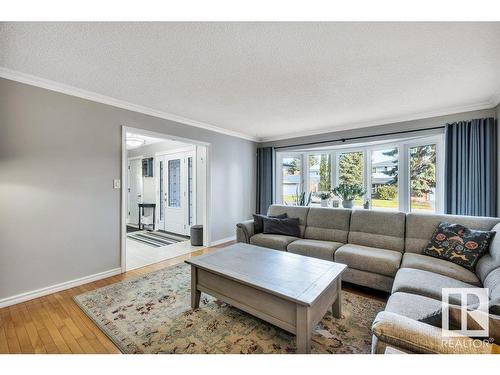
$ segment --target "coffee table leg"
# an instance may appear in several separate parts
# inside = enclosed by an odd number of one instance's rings
[[[201,293],[197,288],[197,269],[196,267],[192,265],[191,268],[191,305],[192,309],[195,309],[199,307]]]
[[[297,349],[297,353],[304,354],[309,354],[311,351],[311,337],[312,333],[310,308],[306,306],[297,305],[296,309],[297,313],[296,318],[296,335]]]
[[[335,301],[332,306],[332,313],[335,318],[341,318],[342,312],[342,296],[341,279],[340,276],[337,282],[337,297]]]

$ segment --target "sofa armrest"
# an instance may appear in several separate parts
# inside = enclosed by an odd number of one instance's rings
[[[252,219],[237,224],[236,227],[236,236],[237,242],[239,242],[250,243],[250,239],[254,234],[254,220]]]
[[[442,329],[401,315],[385,311],[378,314],[373,323],[372,328],[372,333],[381,341],[390,346],[395,346],[416,353],[468,354],[486,354],[497,353],[499,347],[490,343],[472,339],[466,336],[460,335],[452,337],[442,337]]]

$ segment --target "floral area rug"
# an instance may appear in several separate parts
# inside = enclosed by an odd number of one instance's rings
[[[190,310],[190,266],[182,264],[177,266],[156,271],[137,278],[120,282],[76,296],[74,300],[80,307],[118,347],[124,353],[294,353],[296,349],[295,336],[203,293],[199,309]],[[370,353],[371,341],[370,327],[377,313],[384,309],[384,302],[343,291],[343,319],[336,319],[328,312],[314,330],[312,340],[312,353]]]

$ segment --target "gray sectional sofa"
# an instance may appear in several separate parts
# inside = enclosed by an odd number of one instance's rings
[[[301,238],[272,234],[254,233],[253,219],[237,224],[237,241],[346,264],[348,268],[343,277],[344,281],[392,293],[384,310],[378,315],[373,324],[373,353],[382,353],[388,345],[409,352],[427,353],[456,352],[462,350],[466,352],[479,352],[490,349],[482,347],[469,349],[445,346],[441,337],[441,329],[418,321],[441,307],[442,288],[461,287],[489,287],[492,318],[497,319],[496,315],[500,315],[500,235],[495,236],[490,246],[489,253],[480,258],[475,273],[451,262],[427,256],[422,254],[438,224],[442,221],[461,224],[472,229],[500,231],[500,218],[494,218],[394,212],[271,205],[267,215],[277,215],[285,213],[291,218],[299,218]],[[499,331],[491,332],[499,326],[490,324],[490,333],[498,338]]]

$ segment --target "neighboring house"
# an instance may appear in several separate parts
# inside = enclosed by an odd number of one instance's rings
[[[309,171],[309,191],[315,193],[319,191],[320,175],[320,168],[319,164],[317,164],[313,166],[310,166]]]
[[[300,184],[300,175],[287,175],[283,176],[283,195],[286,196],[292,195],[295,196],[297,192],[297,190]]]

